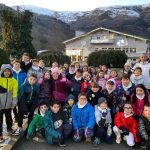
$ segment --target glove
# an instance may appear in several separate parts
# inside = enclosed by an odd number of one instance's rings
[[[125,134],[125,136],[129,135],[129,131],[126,127],[122,126],[121,125],[120,130],[122,130],[124,136]]]
[[[102,118],[101,119],[98,123],[99,128],[100,127],[104,127],[105,125],[106,119]]]
[[[91,137],[91,130],[87,127],[85,130],[85,137]]]

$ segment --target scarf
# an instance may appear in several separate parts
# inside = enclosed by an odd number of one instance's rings
[[[18,74],[20,74],[18,73],[22,70],[20,68],[18,71],[13,68],[12,68],[15,73]]]
[[[73,71],[69,70],[70,75],[71,74],[75,74],[76,71],[75,70]]]
[[[39,70],[41,68],[33,66],[31,67],[35,70]]]
[[[139,100],[143,100],[145,96],[145,94],[141,96],[140,96],[136,94],[136,96]]]
[[[128,115],[124,113],[124,117],[127,118],[131,116],[133,116],[133,112],[132,111],[130,115]]]
[[[40,111],[41,116],[44,117],[45,115],[45,113],[43,113]]]
[[[87,102],[83,105],[79,104],[79,102],[76,104],[78,104],[78,108],[82,109],[87,103]]]
[[[122,84],[123,89],[126,91],[131,87],[132,87],[132,83],[130,82],[128,86],[125,86]]]
[[[101,109],[98,105],[98,110],[103,113],[106,113],[108,111],[106,107],[106,109]]]
[[[77,78],[75,75],[75,79],[78,81],[79,81],[83,78],[81,77]]]

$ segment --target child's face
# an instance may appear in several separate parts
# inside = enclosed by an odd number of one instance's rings
[[[3,74],[5,75],[3,76],[7,78],[10,77],[11,73],[12,72],[8,69],[6,69]]]
[[[99,72],[99,77],[102,78],[104,77],[104,72]]]
[[[83,72],[88,71],[88,67],[84,66],[86,67],[83,67]]]
[[[73,106],[74,102],[74,100],[73,99],[69,99],[68,102],[69,106]]]
[[[143,96],[145,94],[143,89],[139,87],[137,87],[136,90],[136,95]]]
[[[39,62],[33,62],[33,66],[38,67],[39,66]]]
[[[90,75],[86,75],[84,78],[86,81],[90,81],[91,76]]]
[[[102,66],[102,69],[104,72],[107,71],[107,67],[106,66]]]
[[[83,75],[82,74],[81,72],[76,72],[76,77],[79,78]]]
[[[13,66],[15,70],[19,70],[20,68],[20,63],[17,63],[17,62],[13,64]]]
[[[131,81],[127,78],[126,80],[126,78],[122,78],[122,83],[124,86],[128,86],[130,82]]]
[[[55,103],[52,107],[51,105],[51,111],[54,113],[58,113],[60,109],[60,105],[56,104]]]
[[[80,96],[79,98],[78,96],[78,101],[80,105],[85,105],[87,102],[87,97],[85,96]]]
[[[45,67],[45,63],[43,61],[39,61],[39,65],[42,69],[43,68]]]
[[[37,79],[33,77],[29,77],[28,80],[28,81],[30,85],[34,85],[35,84]]]
[[[141,71],[138,69],[137,68],[134,72],[134,75],[138,77],[139,76],[141,75]]]
[[[103,110],[105,110],[107,107],[107,103],[103,102],[104,103],[101,103],[99,107]]]
[[[68,69],[72,72],[74,72],[75,71],[75,67],[71,67]]]
[[[54,72],[52,75],[53,79],[56,80],[58,79],[59,75],[59,73]]]
[[[150,119],[150,107],[145,106],[143,112],[145,115],[145,117]]]
[[[108,84],[107,85],[107,89],[111,91],[112,90],[114,89],[114,85]]]
[[[111,71],[110,74],[111,77],[116,77],[117,75],[116,71]]]
[[[44,115],[47,110],[49,108],[45,105],[42,105],[41,107],[40,105],[40,110]]]
[[[28,62],[30,58],[28,57],[30,56],[24,56],[26,55],[22,56],[22,61],[27,62]]]
[[[91,87],[91,90],[95,93],[97,93],[99,91],[99,87]]]
[[[133,111],[131,104],[125,104],[124,107],[124,112],[126,115],[130,115]]]
[[[130,68],[130,66],[126,65],[124,66],[124,70],[128,71]]]
[[[50,73],[48,72],[46,72],[44,76],[45,79],[50,79]]]

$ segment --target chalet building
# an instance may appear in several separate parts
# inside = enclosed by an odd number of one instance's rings
[[[104,50],[118,50],[125,51],[125,52],[129,58],[129,59],[136,60],[142,52],[143,53],[147,53],[149,56],[150,52],[150,40],[146,39],[136,36],[120,32],[104,28],[100,27],[102,28],[98,28],[86,33],[83,33],[83,34],[63,42],[65,44],[66,50],[65,48],[66,55],[71,56],[71,61],[86,61],[87,58],[89,54],[95,51]]]

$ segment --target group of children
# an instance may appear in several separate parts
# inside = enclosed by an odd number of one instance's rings
[[[88,66],[84,66],[82,70],[77,63],[69,66],[66,64],[59,69],[57,62],[53,63],[51,70],[47,70],[44,66],[42,61],[39,62],[37,59],[29,60],[28,54],[24,54],[21,63],[16,60],[12,63],[13,67],[9,64],[4,64],[1,66],[0,87],[0,143],[4,142],[3,135],[3,114],[5,114],[7,127],[7,131],[11,134],[16,135],[20,135],[24,118],[28,118],[28,125],[26,137],[28,139],[32,138],[36,132],[40,132],[44,139],[50,144],[57,144],[61,146],[65,146],[65,141],[72,136],[75,142],[80,142],[84,137],[87,143],[93,141],[93,146],[98,146],[101,142],[103,140],[110,144],[113,142],[114,136],[117,144],[121,143],[122,139],[126,141],[128,145],[135,148],[139,146],[146,147],[147,150],[150,150],[150,97],[148,89],[144,86],[146,81],[142,78],[142,69],[138,67],[134,69],[133,73],[129,75],[127,70],[119,80],[117,70],[110,70],[104,65],[97,71],[93,66],[89,71]],[[15,120],[18,124],[18,128],[14,130],[12,127],[13,122],[12,117],[12,109],[15,117]]]

